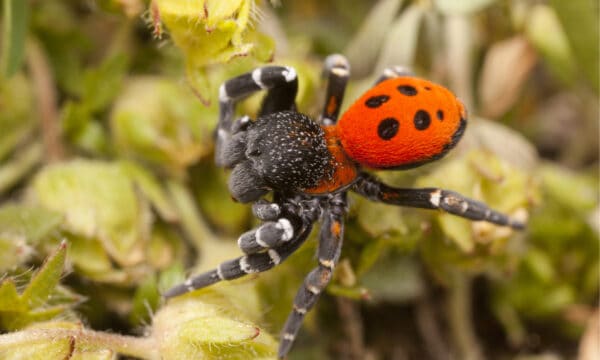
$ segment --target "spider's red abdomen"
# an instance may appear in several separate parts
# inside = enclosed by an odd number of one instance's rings
[[[461,102],[446,88],[426,80],[412,77],[397,77],[382,82],[362,95],[342,116],[337,126],[338,133],[344,150],[349,157],[362,165],[377,169],[414,167],[441,157],[456,144],[462,135],[466,126],[466,112]]]

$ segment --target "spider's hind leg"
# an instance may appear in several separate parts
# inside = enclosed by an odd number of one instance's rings
[[[347,201],[345,193],[339,193],[329,200],[329,206],[324,213],[322,226],[320,231],[319,244],[317,254],[319,265],[313,269],[305,279],[303,284],[295,296],[293,308],[282,330],[278,355],[279,358],[284,358],[290,350],[298,331],[307,312],[312,309],[323,291],[329,283],[332,277],[334,269],[338,262],[341,252],[344,229],[344,216],[346,212]]]
[[[374,85],[376,85],[386,80],[398,77],[409,76],[415,76],[414,73],[410,67],[400,66],[392,66],[385,68],[375,82]]]
[[[337,54],[333,54],[326,58],[322,76],[327,80],[327,86],[325,98],[325,103],[319,118],[319,123],[326,125],[333,125],[337,122],[350,72],[350,65],[348,61],[343,55]]]

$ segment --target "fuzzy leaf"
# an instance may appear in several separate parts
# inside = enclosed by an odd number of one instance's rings
[[[128,175],[144,195],[148,198],[152,205],[157,210],[164,220],[171,222],[174,222],[178,220],[178,216],[176,210],[168,198],[166,192],[160,185],[155,177],[143,168],[132,162],[126,161],[121,163],[121,167]]]
[[[50,295],[54,290],[58,284],[64,268],[66,256],[67,248],[66,242],[62,242],[56,253],[46,260],[42,267],[32,279],[25,290],[22,295],[22,301],[26,302],[30,308],[38,307],[47,302]]]
[[[11,279],[5,279],[0,285],[0,312],[22,312],[27,310],[27,306],[20,298],[14,283]]]
[[[28,243],[37,244],[44,237],[56,229],[63,219],[58,213],[39,207],[26,206],[22,205],[10,204],[12,205],[6,205],[0,208],[0,232],[1,236],[6,236],[6,234],[11,234],[25,238]]]
[[[147,201],[136,193],[132,181],[118,164],[98,161],[75,160],[70,162],[50,166],[38,173],[33,183],[33,193],[35,200],[45,207],[65,215],[65,228],[76,235],[100,240],[108,254],[120,264],[128,265],[137,263],[143,259],[143,246],[150,232],[148,218],[150,209]]]
[[[225,358],[229,359],[268,358],[274,357],[277,344],[271,336],[247,320],[240,307],[229,302],[226,297],[211,289],[195,292],[201,296],[191,294],[169,302],[166,306],[159,310],[154,318],[153,336],[159,343],[160,352],[163,358],[182,359],[201,356],[207,359],[216,359]]]

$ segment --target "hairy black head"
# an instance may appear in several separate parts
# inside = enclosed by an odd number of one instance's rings
[[[272,113],[259,118],[248,130],[246,155],[252,162],[257,173],[274,189],[289,190],[303,190],[314,186],[329,172],[334,171],[330,167],[331,153],[328,151],[323,129],[306,115],[291,111]]]

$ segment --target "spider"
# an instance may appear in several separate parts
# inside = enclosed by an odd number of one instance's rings
[[[225,280],[232,280],[248,274],[266,271],[279,264],[299,248],[309,235],[315,222],[321,220],[317,255],[319,265],[309,273],[295,297],[293,307],[280,336],[279,359],[288,354],[305,315],[315,304],[320,295],[330,281],[341,252],[348,191],[353,191],[372,200],[394,205],[430,209],[438,209],[469,219],[522,229],[523,223],[491,209],[484,204],[451,191],[434,188],[397,188],[386,185],[363,169],[409,169],[439,159],[457,144],[466,129],[466,111],[462,103],[446,88],[414,76],[399,67],[387,68],[371,89],[358,98],[337,121],[349,74],[349,63],[345,57],[336,54],[327,57],[323,71],[327,84],[325,105],[317,122],[296,110],[295,99],[298,86],[296,71],[291,67],[265,66],[226,81],[219,89],[219,120],[216,136],[215,160],[217,165],[232,169],[228,185],[232,197],[239,202],[252,203],[252,212],[263,224],[239,236],[238,244],[244,255],[222,263],[216,269],[191,278],[167,291],[163,296],[170,298]],[[238,101],[260,90],[267,90],[257,120],[244,116],[234,120],[235,106]],[[272,202],[262,198],[269,192],[274,193]]]

